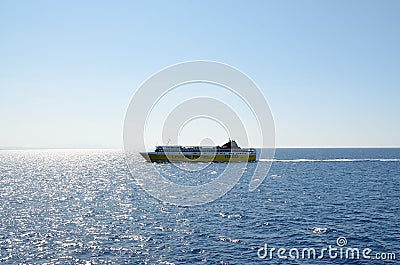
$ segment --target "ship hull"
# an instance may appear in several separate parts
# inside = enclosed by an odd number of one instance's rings
[[[179,153],[173,153],[151,152],[146,153],[140,153],[147,161],[154,162],[169,162],[173,161],[190,162],[252,162],[256,161],[256,154],[250,154],[242,153],[228,152],[211,154],[207,154]]]

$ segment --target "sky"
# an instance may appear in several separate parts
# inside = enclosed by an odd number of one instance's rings
[[[252,78],[265,95],[273,114],[277,147],[400,147],[400,1],[377,1],[153,1],[12,1],[0,0],[0,147],[55,148],[121,148],[125,112],[135,91],[143,81],[167,66],[190,60],[212,60],[232,65]],[[197,130],[200,136],[206,130]]]

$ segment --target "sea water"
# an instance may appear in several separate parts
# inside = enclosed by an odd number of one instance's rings
[[[213,202],[198,206],[186,207],[171,205],[152,197],[137,185],[126,164],[124,152],[116,150],[64,150],[0,151],[0,263],[9,264],[123,264],[317,264],[400,264],[400,149],[278,149],[270,170],[263,183],[253,192],[249,192],[249,183],[257,163],[268,163],[262,160],[256,163],[243,163],[244,173],[238,184],[223,197]],[[225,163],[210,163],[201,171],[178,171],[173,164],[162,163],[153,165],[172,181],[188,185],[200,185],[216,177],[225,167]],[[134,174],[145,174],[144,169],[150,164],[138,155],[135,161]],[[360,252],[360,257],[345,257],[347,248],[357,248]],[[366,258],[362,256],[365,249],[371,249]],[[314,249],[316,254],[307,255],[310,249]],[[337,249],[328,253],[329,247]]]

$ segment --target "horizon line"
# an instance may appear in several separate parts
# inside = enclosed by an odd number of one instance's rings
[[[0,151],[13,151],[36,150],[119,150],[123,151],[125,149],[122,147],[100,147],[102,146],[96,147],[19,147],[13,146],[9,147],[5,146],[0,146]],[[399,149],[400,146],[278,146],[274,149],[364,149],[377,149],[381,148],[390,149]],[[266,147],[252,147],[255,148],[268,148]],[[246,148],[248,147],[243,147]]]

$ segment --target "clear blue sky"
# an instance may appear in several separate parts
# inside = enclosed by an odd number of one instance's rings
[[[133,92],[148,76],[169,65],[190,60],[210,60],[223,62],[238,68],[250,76],[263,91],[267,98],[275,118],[277,146],[286,146],[345,146],[400,147],[400,1],[139,1],[2,1],[0,6],[0,146],[49,147],[121,147],[124,115]]]

